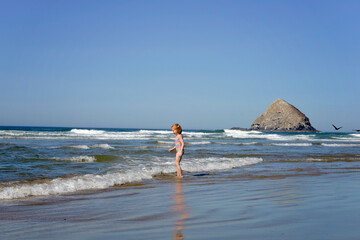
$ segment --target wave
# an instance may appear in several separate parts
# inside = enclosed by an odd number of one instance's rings
[[[66,149],[68,148],[81,149],[90,149],[90,147],[86,145],[77,145],[75,146],[60,147]]]
[[[319,162],[326,161],[326,160],[318,158],[309,158],[305,159],[305,161],[314,162]]]
[[[166,130],[131,130],[117,131],[114,129],[105,130],[91,129],[79,129],[75,128],[67,131],[31,131],[9,130],[0,130],[0,139],[11,139],[15,138],[24,139],[86,139],[109,140],[167,140],[173,138],[173,132]],[[212,131],[208,132],[202,131],[184,131],[183,134],[185,139],[220,139],[228,137],[238,139],[260,139],[278,141],[312,141],[316,135],[304,134],[288,134],[266,133],[255,131],[246,131],[225,129],[222,131]],[[354,136],[350,138],[356,141],[360,141],[357,137]]]
[[[259,163],[263,161],[262,158],[254,158],[250,157],[240,158],[228,158],[224,157],[222,158],[211,157],[207,158],[197,158],[193,159],[196,161],[186,162],[185,161],[182,165],[183,170],[190,172],[200,172],[207,171],[222,170],[236,168]]]
[[[28,131],[10,130],[6,130],[0,131],[0,139],[61,139],[87,139],[110,140],[150,140],[154,138],[154,134],[146,131],[107,131],[103,130],[81,129],[72,129],[69,131],[61,131],[63,132],[55,131]],[[169,138],[170,135],[157,134],[156,137],[161,138]]]
[[[226,136],[234,138],[247,139],[264,139],[276,141],[299,141],[297,140],[305,141],[309,141],[314,140],[315,134],[310,134],[312,135],[306,134],[286,135],[281,134],[269,133],[265,133],[257,131],[251,131],[237,130],[225,129],[224,131]]]
[[[360,142],[360,138],[356,137],[333,137],[333,138],[326,141],[335,141],[350,142]],[[352,135],[351,133],[350,135]]]
[[[270,145],[279,146],[302,146],[306,147],[308,146],[312,146],[312,143],[274,143]]]
[[[123,132],[111,131],[84,129],[72,129],[69,134],[68,134],[64,137],[73,138],[88,139],[109,140],[144,140],[151,139],[151,135],[149,132],[143,131],[135,131]]]
[[[186,144],[193,145],[202,145],[211,144],[211,142],[209,141],[200,141],[196,142],[189,142]]]
[[[69,146],[59,147],[65,149],[71,148],[69,149],[83,149],[85,150],[93,148],[111,149],[115,148],[113,147],[108,144],[96,144],[94,145],[79,145]],[[59,148],[57,147],[48,147],[51,148]]]
[[[168,159],[168,161],[163,161],[162,165],[145,167],[141,166],[138,168],[125,171],[118,170],[118,172],[107,173],[102,175],[89,174],[65,178],[58,178],[50,180],[43,180],[42,182],[22,183],[17,182],[9,183],[8,186],[0,188],[0,199],[7,200],[36,196],[43,196],[61,194],[71,193],[84,190],[105,189],[117,185],[150,179],[157,174],[167,174],[176,172],[176,170],[172,160]],[[261,158],[242,158],[238,159],[226,158],[221,158],[209,157],[211,158],[199,159],[192,159],[182,165],[183,170],[189,172],[195,172],[210,171],[223,170],[245,166],[259,163],[263,161]]]
[[[94,130],[90,129],[92,130],[86,129],[73,129],[69,131],[72,133],[86,135],[95,135],[104,134],[105,132],[106,131],[100,130]]]
[[[263,132],[255,131],[248,131],[238,130],[224,129],[224,131],[225,135],[230,137],[237,138],[263,138],[262,133]]]
[[[338,143],[321,143],[322,146],[329,147],[360,147],[360,144],[354,144]]]
[[[212,142],[208,141],[188,141],[187,140],[186,145],[199,145],[212,144]],[[147,143],[152,144],[167,145],[171,146],[174,145],[174,141],[150,141]]]
[[[108,144],[96,144],[89,147],[94,148],[110,149],[113,149],[115,147],[113,147]]]
[[[241,142],[237,143],[231,142],[213,142],[214,144],[225,145],[238,145],[242,146],[255,145],[260,145],[260,143],[256,142]]]
[[[360,156],[358,155],[350,155],[346,156],[328,156],[324,157],[324,156],[320,157],[308,158],[304,160],[306,161],[323,162],[340,162],[340,161],[344,162],[349,162],[360,161]]]
[[[183,133],[184,137],[193,137],[197,138],[201,137],[206,136],[214,135],[214,133],[198,132],[184,132],[183,130],[182,135]]]
[[[169,145],[174,145],[174,141],[154,141],[153,142],[149,142],[150,144],[154,144]]]
[[[138,132],[145,134],[164,134],[168,135],[169,134],[173,134],[173,132],[169,130],[141,130]]]
[[[75,157],[59,158],[53,158],[53,160],[61,161],[65,161],[80,162],[95,162],[96,160],[96,158],[92,156],[75,156]]]

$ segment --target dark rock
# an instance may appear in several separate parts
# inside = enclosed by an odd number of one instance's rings
[[[232,127],[231,130],[238,130],[245,131],[249,131],[252,129],[246,128],[236,127]]]
[[[302,112],[292,105],[281,99],[278,99],[270,105],[266,111],[254,121],[251,127],[251,130],[266,131],[289,132],[318,132],[315,128],[311,126],[309,118],[305,116]]]

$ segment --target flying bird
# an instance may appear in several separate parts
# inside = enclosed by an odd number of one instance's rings
[[[338,130],[343,127],[336,127],[333,123],[332,126],[336,129],[334,130]]]

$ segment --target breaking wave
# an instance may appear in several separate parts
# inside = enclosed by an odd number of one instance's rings
[[[339,143],[321,143],[322,146],[329,147],[360,147],[360,144],[355,144]]]
[[[0,199],[5,200],[23,198],[33,196],[42,196],[71,193],[84,190],[105,189],[117,185],[150,179],[156,174],[177,172],[172,160],[169,159],[159,166],[150,166],[131,169],[124,171],[120,170],[102,175],[90,174],[83,175],[65,178],[58,178],[50,180],[43,180],[42,182],[30,183],[29,182],[23,183],[15,182],[9,183],[4,187],[0,187]],[[192,159],[182,165],[183,170],[189,172],[197,172],[223,170],[245,166],[255,164],[262,162],[262,158],[242,158],[238,159],[230,158],[219,158],[209,157],[211,158],[199,159]],[[76,158],[71,158],[74,160],[87,159],[83,157],[78,157]],[[94,160],[94,157],[88,157],[88,159]]]
[[[81,162],[95,162],[96,160],[97,159],[93,156],[75,156],[75,157],[59,158],[52,158],[55,160],[60,161],[64,161]]]
[[[299,141],[297,140],[305,141],[309,141],[313,140],[316,135],[312,134],[305,134],[287,135],[272,133],[265,133],[257,131],[249,131],[237,130],[225,129],[224,131],[226,135],[226,136],[234,138],[245,139],[264,139],[276,141]]]
[[[274,143],[270,145],[279,146],[297,146],[295,147],[299,146],[303,146],[305,147],[309,146],[312,146],[312,143]]]
[[[96,130],[80,129],[73,129],[69,132],[76,134],[89,135],[98,135],[103,134],[106,132],[102,130]]]

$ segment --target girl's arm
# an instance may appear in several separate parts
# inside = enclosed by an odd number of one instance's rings
[[[173,148],[169,149],[169,153],[170,152],[176,149],[175,145]]]

